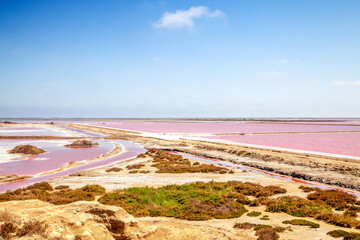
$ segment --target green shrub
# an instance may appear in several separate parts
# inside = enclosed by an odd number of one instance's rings
[[[360,235],[359,233],[343,231],[344,230],[334,230],[327,233],[327,234],[335,238],[341,238],[341,237],[345,240],[360,240]]]
[[[321,226],[318,224],[307,220],[301,219],[295,219],[291,220],[283,221],[284,224],[298,225],[303,226],[309,226],[311,228],[318,228]]]
[[[117,192],[108,193],[102,196],[99,200],[100,203],[111,205],[121,206],[128,212],[136,217],[147,216],[164,216],[190,220],[207,220],[213,218],[221,219],[226,218],[236,218],[241,216],[247,211],[241,202],[236,201],[240,195],[236,194],[231,197],[226,194],[232,191],[232,185],[228,183],[219,183],[211,182],[207,183],[197,182],[196,183],[180,185],[169,185],[158,188],[138,187],[124,189]]]
[[[257,217],[261,215],[262,213],[261,212],[253,211],[248,213],[247,212],[247,216],[252,217]]]

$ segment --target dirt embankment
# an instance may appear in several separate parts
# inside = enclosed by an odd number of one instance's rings
[[[26,201],[13,201],[0,203],[0,222],[10,222],[17,228],[21,229],[25,226],[30,225],[35,228],[30,231],[23,231],[24,235],[15,239],[36,239],[40,240],[47,239],[70,239],[93,240],[103,239],[104,240],[126,240],[130,239],[139,240],[141,239],[146,240],[171,239],[176,240],[191,240],[195,237],[200,240],[215,239],[253,239],[246,234],[238,235],[230,233],[223,229],[209,225],[197,225],[190,222],[178,220],[170,220],[163,218],[159,218],[151,220],[147,219],[144,220],[135,218],[120,207],[110,206],[106,206],[96,202],[91,202],[83,201],[59,206],[36,200],[28,200]]]
[[[89,140],[83,139],[81,140],[77,140],[71,143],[72,144],[65,145],[65,147],[78,148],[85,148],[98,146],[99,144],[95,142]]]
[[[222,143],[217,143],[205,141],[185,140],[167,140],[140,136],[133,134],[128,134],[122,130],[108,129],[99,127],[71,124],[71,127],[78,128],[108,135],[108,138],[116,138],[136,142],[141,144],[147,148],[155,148],[179,151],[199,156],[211,158],[243,165],[300,179],[322,183],[352,189],[360,190],[360,175],[359,160],[309,154],[260,148]]]
[[[29,145],[19,145],[17,146],[11,150],[7,151],[12,154],[23,154],[36,155],[41,154],[46,152],[46,151],[42,149],[35,146]]]

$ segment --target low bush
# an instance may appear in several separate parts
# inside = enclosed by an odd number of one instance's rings
[[[325,203],[330,206],[333,207],[341,208],[345,209],[354,204],[356,203],[357,197],[353,195],[349,194],[345,192],[334,190],[317,190],[316,192],[312,193],[311,193],[306,197],[310,200],[319,201],[317,202]]]
[[[107,172],[118,172],[122,171],[122,168],[114,167],[112,168],[110,168],[105,171]]]
[[[66,204],[78,201],[91,201],[95,200],[95,195],[101,195],[105,193],[105,188],[98,185],[88,185],[78,189],[66,189],[58,190],[54,191],[48,183],[44,182],[42,183],[37,183],[28,187],[6,192],[7,193],[0,194],[0,202],[16,200],[23,200],[36,199],[58,205],[61,204]]]
[[[257,224],[254,229],[255,231],[265,228],[273,228],[271,225]]]
[[[318,224],[307,220],[301,219],[295,219],[291,220],[283,221],[284,224],[298,225],[303,226],[309,226],[311,228],[318,228],[321,226]]]
[[[343,238],[343,240],[360,240],[360,235],[359,233],[343,231],[344,230],[334,230],[327,233],[327,235],[329,235],[335,238]]]
[[[136,169],[140,169],[146,165],[143,164],[132,164],[134,165],[129,165],[125,167],[129,170]]]
[[[201,164],[198,162],[191,164],[190,160],[184,158],[180,155],[170,153],[162,150],[155,149],[151,149],[145,154],[153,158],[153,164],[152,166],[158,169],[155,173],[208,173],[210,172],[224,174],[229,172],[227,168],[222,167],[209,164]]]
[[[258,240],[275,240],[279,239],[280,236],[279,235],[276,231],[275,229],[271,228],[263,228],[256,231],[255,235],[258,236]]]
[[[257,226],[257,224],[249,223],[250,222],[246,222],[244,223],[235,223],[233,227],[239,229],[251,229]]]
[[[318,190],[318,188],[306,186],[304,185],[302,185],[298,188],[301,189],[304,191],[302,192],[310,192]]]
[[[60,185],[54,188],[56,190],[60,190],[69,189],[69,186],[67,185]]]
[[[257,217],[261,215],[262,213],[261,212],[253,211],[248,213],[247,212],[247,216],[252,217]]]
[[[5,223],[1,225],[0,230],[0,236],[4,238],[4,240],[11,239],[12,239],[12,236],[16,233],[17,229],[17,227],[12,223],[5,222]]]

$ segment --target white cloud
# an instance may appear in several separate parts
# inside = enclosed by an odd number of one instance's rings
[[[277,76],[281,75],[281,73],[277,71],[268,71],[270,72],[265,72],[259,75],[263,77],[268,77]]]
[[[187,10],[178,10],[174,12],[165,12],[161,18],[157,21],[153,23],[153,27],[157,29],[165,28],[168,29],[184,28],[185,27],[192,28],[194,25],[194,19],[199,18],[206,17],[210,18],[223,17],[225,16],[223,12],[219,10],[211,11],[210,11],[208,7],[202,6],[198,6],[196,7],[192,7]]]
[[[281,59],[283,60],[277,60],[273,63],[280,65],[281,64],[285,64],[289,62],[285,59]]]
[[[355,86],[360,86],[360,80],[358,81],[333,81],[333,85],[338,86],[348,85]]]

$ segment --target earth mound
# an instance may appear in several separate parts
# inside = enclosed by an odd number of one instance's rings
[[[88,140],[77,140],[72,143],[64,146],[67,147],[91,147],[98,146],[99,144],[95,142]]]
[[[19,145],[17,146],[11,150],[7,151],[10,153],[15,154],[25,154],[36,155],[41,154],[46,152],[46,151],[35,146],[29,145]]]
[[[198,240],[221,239],[250,239],[241,237],[233,238],[229,238],[224,232],[212,227],[198,226],[187,222],[164,218],[150,219],[135,218],[120,207],[103,205],[96,202],[81,201],[63,205],[55,205],[37,200],[28,200],[24,201],[13,201],[0,203],[0,216],[7,216],[0,218],[0,225],[7,225],[7,238],[27,240],[79,239],[84,240],[149,240],[169,239],[176,240],[192,240],[195,236]]]

